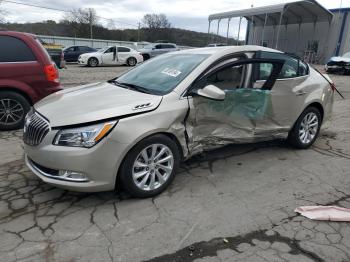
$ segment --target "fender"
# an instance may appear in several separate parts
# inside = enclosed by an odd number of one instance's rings
[[[39,98],[34,89],[32,88],[28,85],[22,82],[16,80],[10,79],[0,79],[0,92],[5,89],[10,90],[16,90],[27,95],[27,97],[31,100],[29,101],[32,105],[33,104],[40,99]]]

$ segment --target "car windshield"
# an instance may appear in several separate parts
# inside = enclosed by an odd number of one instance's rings
[[[153,94],[163,95],[170,92],[203,61],[210,55],[206,54],[165,54],[138,66],[120,77],[116,81],[118,83],[130,86],[137,86],[142,88]]]
[[[350,58],[350,52],[346,53],[343,55],[343,57]]]

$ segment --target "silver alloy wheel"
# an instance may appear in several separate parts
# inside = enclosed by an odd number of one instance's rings
[[[12,124],[10,125],[19,123],[22,119],[24,114],[24,110],[22,105],[17,101],[12,99],[6,99],[6,98],[0,100],[0,124],[2,124],[7,125]]]
[[[139,155],[135,159],[132,169],[132,174],[133,180],[136,186],[140,189],[145,191],[149,191],[157,189],[163,185],[169,178],[173,170],[174,166],[174,157],[172,151],[166,145],[160,144],[153,144],[143,149]]]
[[[303,119],[300,125],[299,132],[299,136],[300,142],[304,144],[308,144],[312,142],[316,135],[318,130],[319,125],[319,121],[318,116],[313,112],[309,112],[311,113],[306,114]]]
[[[98,64],[98,62],[96,58],[91,58],[90,61],[90,66],[93,67],[97,66]]]

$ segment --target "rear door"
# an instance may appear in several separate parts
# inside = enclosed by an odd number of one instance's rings
[[[117,48],[118,52],[118,59],[120,64],[125,64],[127,60],[130,56],[131,49],[126,47],[119,47]]]
[[[275,122],[274,115],[271,104],[271,93],[274,88],[275,83],[283,65],[283,60],[263,59],[249,59],[241,57],[239,58],[232,58],[220,63],[209,70],[198,80],[191,86],[192,90],[203,88],[208,85],[214,85],[226,92],[226,97],[224,101],[216,101],[194,95],[189,99],[190,105],[190,109],[186,124],[186,128],[188,139],[189,151],[193,154],[232,143],[240,143],[251,142],[269,139],[278,133],[279,125]],[[261,64],[268,64],[272,69],[266,80],[260,87],[254,86],[253,77],[254,68]]]
[[[255,57],[265,59],[280,59],[285,61],[282,69],[276,81],[275,86],[271,92],[272,104],[275,118],[278,123],[288,129],[292,127],[304,108],[306,103],[307,96],[314,87],[314,83],[309,80],[309,67],[298,58],[281,53],[267,52],[258,52]],[[255,68],[255,74],[253,77],[254,85],[258,87],[264,84],[271,69],[269,65],[262,63]]]

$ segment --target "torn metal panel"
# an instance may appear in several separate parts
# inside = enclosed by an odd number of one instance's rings
[[[276,122],[270,90],[249,89],[226,90],[226,97],[224,101],[216,101],[198,97],[193,98],[190,105],[191,109],[188,120],[187,129],[189,136],[189,147],[191,155],[215,148],[221,147],[233,143],[240,143],[255,142],[286,137],[287,128]]]

